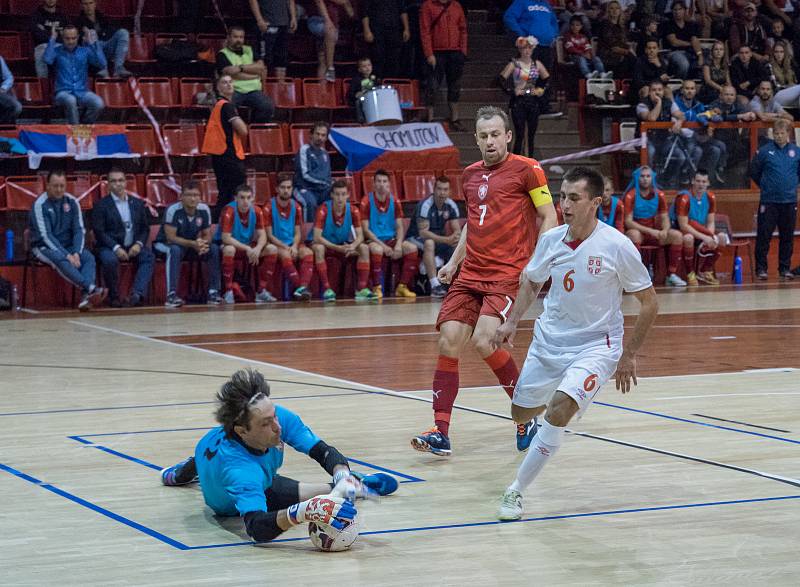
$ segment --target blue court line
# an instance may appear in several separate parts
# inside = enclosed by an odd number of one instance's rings
[[[0,470],[4,470],[17,477],[31,483],[109,518],[154,538],[179,550],[190,550],[190,547],[148,527],[131,520],[100,506],[83,499],[71,493],[61,489],[51,484],[44,483],[40,480],[2,463],[0,463]]]
[[[68,438],[110,454],[136,463],[151,469],[159,471],[164,468],[144,460],[110,448],[95,443],[86,439],[86,437],[112,436],[122,434],[138,434],[168,432],[190,430],[210,430],[211,428],[206,427],[202,428],[193,428],[141,431],[125,433],[106,433],[68,436]],[[424,479],[419,478],[383,467],[365,461],[349,458],[348,461],[370,468],[374,470],[386,472],[403,479],[400,483],[424,482]]]
[[[197,402],[188,402],[136,405],[88,408],[57,409],[53,410],[0,413],[0,417],[9,416],[54,414],[67,413],[104,411],[152,408],[215,404],[215,401],[199,401]],[[320,398],[335,397],[355,395],[362,395],[369,392],[363,391],[326,394],[278,397],[272,395],[271,399],[278,401],[311,398]]]
[[[694,424],[706,427],[736,432],[748,435],[776,440],[794,444],[800,444],[800,441],[788,438],[765,434],[757,432],[709,423],[650,411],[638,409],[602,402],[595,401],[594,404],[642,414],[654,416],[681,422]]]

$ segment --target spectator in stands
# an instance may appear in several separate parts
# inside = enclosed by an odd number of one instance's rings
[[[673,122],[670,129],[654,129],[647,131],[648,160],[652,166],[658,161],[663,167],[662,180],[666,183],[672,180],[680,181],[680,176],[689,162],[695,157],[697,153],[689,152],[682,135],[683,114],[675,103],[664,95],[664,84],[659,80],[653,80],[649,85],[649,94],[636,106],[636,112],[639,119],[644,122]],[[626,211],[630,211],[626,203]]]
[[[629,187],[625,194],[624,201],[626,234],[640,251],[642,246],[668,247],[668,263],[666,285],[677,287],[687,286],[685,282],[677,274],[678,267],[681,262],[682,244],[681,232],[671,228],[666,201],[663,192],[655,185],[655,174],[650,167],[644,166],[635,170]]]
[[[169,206],[165,212],[163,224],[156,238],[155,249],[166,255],[166,277],[168,294],[165,306],[171,308],[178,308],[186,302],[178,296],[182,260],[198,259],[207,265],[208,277],[208,289],[207,304],[212,305],[219,305],[224,302],[220,293],[220,248],[218,243],[213,242],[211,230],[212,222],[211,210],[207,204],[200,201],[200,184],[195,180],[187,180],[182,187],[180,201]]]
[[[705,0],[704,4],[705,8],[706,14],[711,20],[710,31],[711,37],[723,41],[727,39],[732,14],[729,8],[728,0]]]
[[[0,56],[0,123],[9,124],[14,124],[22,111],[22,106],[13,93],[14,77],[2,56]]]
[[[423,52],[428,64],[425,83],[425,101],[428,108],[428,121],[432,120],[436,88],[442,77],[446,78],[450,128],[457,131],[465,131],[459,120],[458,108],[464,64],[467,53],[467,25],[463,9],[457,0],[426,0],[420,11],[420,33]]]
[[[57,5],[59,0],[43,0],[41,6],[32,14],[32,27],[31,31],[34,48],[35,69],[37,77],[44,78],[49,77],[48,66],[44,59],[44,54],[50,40],[55,32],[56,41],[61,41],[61,32],[68,22],[66,15],[61,12]]]
[[[786,26],[783,20],[779,18],[775,18],[772,22],[767,41],[769,49],[773,48],[776,44],[781,42],[785,44],[787,53],[790,57],[794,57],[794,51],[792,45],[792,35],[786,30]]]
[[[561,35],[565,35],[570,29],[573,16],[577,16],[581,19],[583,31],[586,35],[591,36],[592,32],[591,26],[592,20],[597,18],[599,12],[590,6],[588,8],[585,3],[580,0],[566,0],[564,9],[556,16],[559,23],[559,30]]]
[[[316,211],[319,206],[330,198],[330,191],[332,183],[331,164],[326,147],[330,126],[327,122],[317,121],[311,129],[310,143],[303,144],[295,157],[295,174],[294,178],[295,196],[304,208],[306,221],[313,221],[316,217]]]
[[[257,268],[258,288],[254,303],[259,304],[277,301],[267,287],[273,282],[274,271],[277,261],[277,247],[267,243],[266,226],[263,209],[254,204],[254,195],[251,187],[244,184],[237,187],[235,200],[226,205],[220,217],[218,232],[222,245],[222,258],[221,269],[225,304],[232,304],[245,299],[239,284],[234,281],[234,273],[237,265],[242,266],[246,263]]]
[[[318,64],[317,78],[323,78],[332,83],[336,78],[334,63],[335,49],[339,34],[339,25],[342,9],[348,18],[354,18],[354,10],[350,0],[314,0],[312,13],[308,20],[308,27],[310,31],[318,40]]]
[[[95,260],[91,253],[85,249],[85,231],[79,202],[71,195],[66,193],[66,173],[60,170],[51,170],[47,176],[46,190],[34,202],[29,218],[32,252],[37,259],[51,267],[72,286],[81,288],[82,297],[77,309],[85,311],[101,304],[108,294],[106,289],[96,286],[95,269]]]
[[[236,188],[246,182],[243,143],[249,131],[232,101],[234,93],[234,83],[230,75],[223,75],[215,82],[218,99],[211,113],[205,130],[202,148],[203,153],[211,155],[212,165],[217,180],[218,196],[212,220],[216,222],[222,211],[234,198]]]
[[[632,84],[632,89],[634,92],[634,97],[638,96],[639,99],[643,99],[648,95],[650,82],[657,80],[662,82],[662,84],[666,84],[670,78],[666,62],[662,60],[659,54],[659,45],[657,41],[653,40],[648,40],[645,45],[644,55],[637,59],[634,70]],[[665,86],[665,91],[669,89]]]
[[[701,34],[697,25],[687,19],[687,13],[686,6],[681,2],[675,2],[672,6],[672,19],[664,23],[662,30],[663,47],[670,50],[667,58],[670,69],[674,76],[681,79],[687,78],[693,68],[703,65],[703,55],[699,40]]]
[[[286,70],[288,63],[288,34],[293,33],[297,30],[297,17],[295,0],[250,0],[249,4],[257,25],[260,34],[259,53],[270,70],[274,70],[274,76],[282,81],[286,76]]]
[[[418,264],[418,254],[416,245],[405,240],[405,229],[402,206],[391,192],[390,177],[385,170],[379,169],[374,172],[373,180],[374,192],[370,192],[361,202],[361,214],[364,237],[369,247],[373,292],[377,299],[383,298],[383,272],[382,265],[384,256],[393,261],[402,259],[402,271],[395,292],[395,296],[407,298],[416,298],[416,294],[409,288],[417,272]]]
[[[768,57],[767,50],[767,34],[763,26],[757,21],[756,7],[754,3],[748,2],[745,6],[739,19],[736,19],[730,29],[729,46],[731,53],[737,53],[743,45],[750,48],[752,52],[752,58],[760,62],[767,61]]]
[[[44,54],[45,63],[55,66],[56,74],[54,104],[63,108],[69,124],[94,124],[104,107],[103,100],[88,89],[88,66],[91,65],[101,70],[106,68],[106,58],[95,41],[82,46],[78,46],[78,28],[72,25],[67,25],[62,30],[62,45],[56,42],[57,34],[54,29]]]
[[[793,117],[775,100],[774,93],[774,87],[771,80],[762,80],[757,87],[756,94],[750,102],[750,110],[755,113],[758,120],[762,122],[773,122],[779,119],[784,119],[789,121],[793,121]]]
[[[237,25],[229,28],[225,47],[217,53],[216,66],[219,75],[227,75],[232,78],[234,91],[232,102],[237,108],[245,106],[251,110],[250,123],[267,123],[272,120],[274,113],[274,104],[271,98],[263,93],[262,82],[262,76],[266,76],[267,70],[262,59],[255,59],[252,46],[245,45],[245,29]]]
[[[604,177],[604,191],[602,199],[602,203],[597,212],[598,219],[604,223],[615,228],[624,234],[625,232],[625,211],[623,199],[615,194],[613,183],[610,177]]]
[[[752,98],[756,89],[761,81],[769,78],[769,74],[762,63],[753,58],[753,54],[749,46],[743,45],[738,49],[738,54],[732,61],[730,68],[730,76],[732,84],[736,89],[738,96],[738,100],[743,107],[747,105]]]
[[[357,62],[357,72],[351,80],[348,89],[348,102],[353,106],[358,122],[363,124],[365,120],[362,103],[360,99],[365,93],[373,89],[378,83],[378,79],[373,73],[372,63],[369,57],[360,57]]]
[[[757,220],[757,234],[755,252],[757,278],[765,281],[768,277],[768,254],[773,233],[777,225],[779,233],[779,251],[778,272],[780,279],[793,279],[795,275],[790,270],[793,247],[793,238],[797,214],[797,192],[800,161],[800,150],[797,145],[790,141],[792,126],[788,120],[778,118],[773,125],[773,138],[760,148],[751,162],[750,175],[760,189],[760,202]]]
[[[727,159],[727,149],[725,143],[713,137],[706,128],[700,129],[691,129],[685,128],[682,132],[687,145],[687,149],[692,157],[692,167],[697,168],[702,157],[705,161],[707,168],[715,170],[715,178],[718,182],[723,183],[722,173],[726,165]],[[686,122],[700,122],[700,116],[708,113],[708,107],[696,99],[697,93],[697,83],[692,79],[683,81],[681,91],[675,96],[674,101],[683,114]]]
[[[142,305],[148,287],[152,278],[154,266],[154,255],[147,243],[149,236],[149,225],[144,205],[140,199],[132,197],[126,192],[126,175],[120,168],[112,168],[108,174],[109,195],[101,199],[92,210],[93,229],[98,248],[97,252],[103,274],[104,283],[108,286],[111,307],[129,306],[133,307]],[[124,302],[119,296],[119,264],[126,261],[136,264],[136,271],[130,295]]]
[[[786,10],[787,6],[792,12],[797,10],[796,2],[789,0],[760,0],[759,5],[760,17],[772,20],[779,19],[786,25],[792,25],[792,19],[790,15]]]
[[[365,42],[371,45],[371,55],[377,76],[381,78],[393,78],[400,77],[402,68],[401,55],[403,43],[408,42],[411,36],[408,17],[404,0],[363,0],[361,5],[362,15],[362,27]]]
[[[737,98],[735,89],[731,86],[724,86],[721,91],[719,99],[710,104],[706,112],[697,117],[703,125],[709,121],[716,122],[751,122],[756,120],[756,115],[742,107]],[[746,152],[744,143],[737,129],[718,128],[713,130],[713,137],[726,145],[727,153],[727,164],[744,156],[750,156]],[[720,177],[718,175],[714,178],[719,181]]]
[[[557,17],[549,1],[545,0],[514,0],[504,14],[504,23],[506,27],[516,38],[532,36],[538,40],[534,57],[543,63],[550,70],[553,66],[553,47],[559,32]]]
[[[114,77],[121,78],[127,78],[133,74],[124,67],[128,55],[129,41],[129,31],[124,28],[115,28],[101,12],[96,9],[97,0],[81,0],[81,11],[76,24],[83,35],[92,38],[96,37],[98,45],[106,57],[106,61],[114,66]],[[98,77],[110,77],[107,69],[98,72]],[[94,31],[93,37],[89,31]]]
[[[730,74],[730,69],[725,54],[725,44],[721,41],[715,41],[712,46],[709,59],[703,64],[703,87],[699,98],[706,103],[712,102],[718,98],[723,86],[731,85]]]
[[[636,42],[636,52],[640,57],[645,55],[646,45],[648,41],[655,41],[660,49],[661,39],[659,31],[659,21],[655,18],[651,16],[645,16],[642,20],[641,26],[637,30],[632,36],[630,40]]]
[[[621,18],[622,12],[621,7],[617,0],[612,0],[606,4],[606,18],[601,21],[599,27],[599,41],[598,50],[599,56],[607,69],[614,72],[618,79],[622,79],[631,77],[635,62],[636,54],[630,47],[628,43],[627,28],[625,21]]]
[[[327,257],[333,257],[339,260],[343,269],[346,261],[351,257],[357,257],[357,281],[355,297],[356,301],[365,301],[375,299],[375,294],[367,287],[370,265],[369,256],[369,248],[364,242],[359,206],[351,206],[347,183],[342,180],[337,180],[331,185],[332,199],[326,202],[317,209],[314,227],[312,248],[321,286],[323,290],[322,299],[326,301],[335,301],[336,294],[329,284]]]
[[[312,276],[314,265],[312,251],[304,245],[302,232],[303,224],[302,207],[292,199],[293,185],[292,174],[286,173],[279,175],[277,196],[273,197],[264,209],[267,237],[268,243],[276,247],[279,260],[284,274],[288,279],[293,289],[293,299],[300,301],[308,301],[312,297],[308,287]],[[296,265],[299,261],[299,273]]]
[[[603,64],[599,57],[594,54],[590,39],[583,32],[583,24],[582,19],[578,16],[574,16],[570,21],[570,27],[569,31],[564,38],[564,49],[571,62],[576,63],[581,74],[587,79],[599,78],[606,79],[611,79],[614,71],[606,72]]]
[[[674,227],[682,233],[683,258],[687,276],[686,283],[690,286],[697,286],[699,282],[711,285],[719,285],[719,280],[715,277],[714,266],[719,256],[719,246],[726,241],[728,235],[716,234],[715,223],[715,194],[709,190],[709,173],[701,168],[695,172],[690,190],[680,191],[670,208],[670,216]],[[699,267],[695,267],[695,255],[699,258]]]
[[[415,245],[422,256],[425,273],[430,283],[431,297],[443,299],[448,289],[437,278],[438,267],[449,261],[460,238],[461,228],[459,221],[460,214],[457,204],[450,198],[451,184],[449,177],[441,176],[436,178],[433,194],[416,205],[407,236],[407,241]]]
[[[539,117],[542,112],[540,99],[545,93],[549,78],[549,72],[541,61],[532,59],[535,37],[528,37],[517,40],[518,57],[508,63],[499,76],[502,88],[511,96],[509,107],[514,125],[514,138],[513,153],[521,154],[527,125],[528,149],[528,156],[533,157],[535,134],[537,130]]]
[[[410,41],[404,44],[402,57],[402,61],[404,65],[403,76],[412,79],[422,79],[427,65],[422,50],[420,28],[420,13],[423,0],[405,0],[405,7],[409,22],[410,36]]]
[[[791,55],[787,49],[789,45],[783,41],[779,41],[771,48],[770,53],[769,66],[776,85],[778,90],[797,85],[797,79],[793,59]]]

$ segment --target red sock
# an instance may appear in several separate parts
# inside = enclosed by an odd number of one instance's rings
[[[330,289],[330,285],[328,277],[327,264],[324,260],[321,262],[317,262],[316,266],[319,277],[320,283],[323,290]]]
[[[268,255],[261,258],[258,267],[259,291],[266,289],[273,283],[274,273],[277,262],[277,255]]]
[[[370,269],[370,263],[367,261],[358,261],[356,266],[357,272],[357,290],[360,290],[366,288]]]
[[[512,357],[508,351],[501,348],[496,351],[484,359],[484,360],[492,370],[509,398],[513,397],[514,388],[519,376],[519,371]]]
[[[293,260],[289,257],[283,257],[281,260],[281,264],[283,272],[288,278],[293,288],[297,288],[300,282],[300,278],[294,264]]]
[[[373,287],[376,286],[381,285],[383,255],[376,255],[370,254],[370,261],[372,277],[372,283]]]
[[[433,406],[435,423],[439,431],[446,436],[448,435],[453,404],[458,393],[459,385],[458,358],[454,358],[443,355],[439,355],[433,381]]]
[[[412,280],[418,269],[418,257],[417,250],[403,255],[403,261],[402,270],[399,283],[408,286],[410,285]]]
[[[688,246],[684,245],[682,249],[683,260],[687,274],[695,271],[694,262],[695,257],[694,252],[694,246],[692,245]]]
[[[668,274],[672,274],[677,273],[677,268],[681,262],[682,252],[683,247],[679,244],[680,245],[670,245],[668,253]]]
[[[714,266],[717,259],[719,258],[720,254],[718,250],[715,250],[710,252],[706,252],[707,256],[701,257],[701,271],[705,272],[714,270]]]
[[[313,255],[307,255],[301,259],[300,264],[300,286],[304,287],[308,287],[313,274],[314,264]]]
[[[234,256],[223,256],[222,259],[221,268],[223,284],[223,290],[228,291],[232,289],[234,269]]]

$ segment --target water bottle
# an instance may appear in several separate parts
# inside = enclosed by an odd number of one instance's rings
[[[740,256],[736,256],[734,261],[733,278],[733,282],[736,284],[742,284],[742,259]]]
[[[14,233],[12,229],[8,229],[5,234],[6,238],[5,257],[6,261],[10,262],[14,260]]]

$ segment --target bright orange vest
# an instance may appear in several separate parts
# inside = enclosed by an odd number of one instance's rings
[[[227,143],[225,134],[221,119],[221,109],[228,100],[222,98],[217,101],[212,111],[206,127],[202,148],[203,153],[214,155],[221,155],[227,150]],[[236,157],[242,161],[244,158],[244,151],[241,139],[235,131],[233,131],[233,141]]]

